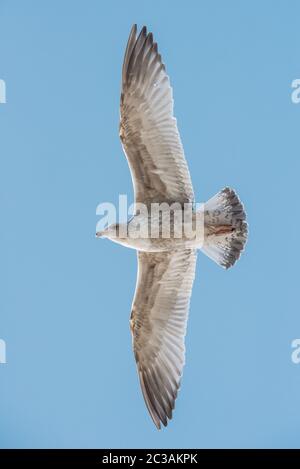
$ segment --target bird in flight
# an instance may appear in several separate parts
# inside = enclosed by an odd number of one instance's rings
[[[204,209],[200,211],[195,210],[193,186],[173,112],[173,100],[170,82],[153,36],[144,26],[138,34],[136,24],[131,30],[126,48],[122,72],[122,85],[120,109],[120,139],[131,170],[135,200],[135,215],[126,223],[113,224],[96,233],[96,237],[103,237],[128,247],[136,249],[138,261],[138,273],[130,320],[134,354],[141,388],[148,411],[156,427],[166,426],[171,418],[181,381],[185,359],[185,339],[190,300],[196,265],[197,253],[200,249],[218,264],[227,269],[235,263],[244,247],[247,237],[247,223],[243,206],[234,190],[226,187],[204,204]],[[162,203],[169,207],[175,203],[177,208],[172,213],[183,214],[186,205],[192,208],[192,222],[200,215],[201,223],[197,224],[192,236],[176,237],[174,226],[185,228],[186,222],[184,217],[170,217],[171,228],[168,236],[162,236],[162,216],[152,215],[152,207]],[[137,232],[142,225],[147,227],[152,224],[158,228],[158,236],[137,236]],[[147,215],[141,214],[140,205],[148,209]]]

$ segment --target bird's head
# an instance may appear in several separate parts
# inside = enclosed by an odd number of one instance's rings
[[[126,238],[127,236],[127,224],[123,223],[113,223],[106,227],[104,230],[96,232],[96,237],[99,238],[106,238],[114,240],[115,239],[122,238]]]

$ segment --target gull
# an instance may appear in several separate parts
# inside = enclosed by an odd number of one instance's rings
[[[196,211],[194,193],[188,167],[173,111],[173,99],[170,81],[153,35],[145,26],[138,32],[135,24],[131,29],[125,53],[122,71],[122,84],[120,108],[120,139],[129,164],[134,188],[135,214],[127,223],[112,224],[96,233],[96,237],[104,237],[137,251],[138,273],[130,320],[133,348],[140,383],[145,403],[155,425],[159,429],[171,419],[181,381],[185,359],[185,339],[191,294],[195,273],[197,254],[199,249],[226,270],[236,262],[244,248],[247,238],[247,225],[245,211],[235,191],[227,187],[219,192],[205,203],[202,210]],[[161,236],[162,218],[152,215],[152,206],[165,203],[168,207],[175,203],[178,208],[171,213],[183,213],[186,205],[192,206],[192,223],[199,213],[201,222],[196,226],[194,236],[175,237],[175,225],[185,227],[186,222],[183,216],[175,221],[175,215],[169,219],[173,226],[168,237]],[[159,236],[136,236],[141,227],[148,227],[152,223],[158,226]],[[141,206],[149,210],[146,215],[142,213]]]

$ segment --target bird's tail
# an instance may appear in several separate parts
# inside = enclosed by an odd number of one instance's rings
[[[204,253],[218,264],[227,269],[233,265],[238,260],[247,240],[248,228],[245,211],[243,206],[234,190],[229,188],[225,188],[204,204],[204,222],[205,232],[202,250]]]

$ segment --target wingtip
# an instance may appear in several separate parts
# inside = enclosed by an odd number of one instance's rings
[[[170,418],[166,416],[164,421],[160,419],[158,422],[158,423],[154,421],[154,418],[153,421],[158,431],[162,430],[162,424],[165,429],[167,427],[170,420],[171,420]]]
[[[133,37],[136,41],[137,31],[137,25],[138,24],[134,23],[131,28],[129,35],[128,43],[129,42],[131,41],[129,40],[133,40]]]
[[[157,430],[160,431],[161,430],[161,426],[160,422],[157,422],[153,420],[154,423]]]
[[[137,32],[137,23],[134,23],[131,28],[131,34],[136,34]],[[145,25],[143,25],[141,29],[140,34],[147,35],[147,26]]]

